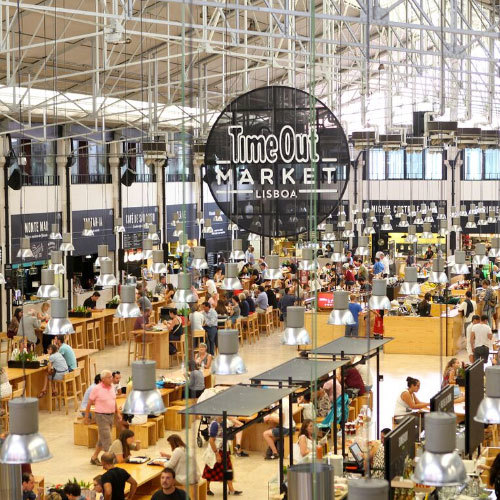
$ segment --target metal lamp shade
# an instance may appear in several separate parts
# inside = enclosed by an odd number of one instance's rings
[[[384,208],[384,217],[388,217],[390,221],[391,219],[392,221],[392,217],[390,208],[386,208],[385,210]]]
[[[174,305],[178,310],[181,309],[189,308],[191,304],[195,303],[197,301],[197,297],[193,293],[191,289],[192,287],[191,275],[187,273],[182,272],[178,274],[178,287],[172,299]]]
[[[372,220],[368,219],[367,219],[365,227],[363,230],[363,235],[368,236],[375,233],[375,229],[374,229]]]
[[[422,225],[424,222],[421,212],[417,212],[414,220],[413,223],[417,225]]]
[[[288,306],[287,310],[285,330],[284,331],[282,341],[283,344],[292,346],[299,345],[306,345],[310,343],[310,337],[308,332],[304,326],[304,321],[305,307],[299,306]]]
[[[368,256],[370,252],[369,245],[369,238],[366,236],[360,236],[358,239],[358,246],[356,249],[355,254],[358,256]]]
[[[338,240],[333,242],[333,252],[331,258],[332,262],[343,262],[344,258],[344,246],[342,241]]]
[[[441,206],[438,210],[437,220],[446,220],[447,217],[446,216],[445,209],[442,207]]]
[[[172,218],[171,225],[171,226],[176,227],[177,224],[180,218],[178,213],[174,213]]]
[[[232,251],[229,258],[229,259],[233,261],[241,261],[245,260],[245,254],[242,249],[242,240],[240,239],[235,239],[233,240]]]
[[[400,289],[399,293],[403,295],[419,295],[421,287],[418,281],[418,273],[416,267],[405,267],[405,279]]]
[[[443,257],[438,257],[433,260],[432,267],[432,271],[429,280],[430,283],[444,284],[448,282],[447,276],[445,272],[445,265]]]
[[[490,223],[495,223],[497,219],[496,218],[496,214],[494,209],[490,209],[488,213],[488,216],[487,223],[492,224]]]
[[[84,221],[83,227],[82,236],[89,237],[94,236],[94,230],[93,232],[91,221]]]
[[[466,252],[464,251],[457,250],[454,255],[455,259],[455,262],[451,268],[451,272],[454,274],[469,274],[469,268],[466,262]]]
[[[374,210],[370,210],[367,217],[367,222],[369,219],[372,223],[376,223],[377,221],[377,219],[375,215],[375,211]]]
[[[410,205],[409,209],[409,213],[410,217],[416,217],[417,213],[416,209],[414,205]]]
[[[314,249],[310,248],[302,248],[302,259],[299,263],[299,270],[306,271],[314,271],[318,269],[318,263],[314,259]]]
[[[292,465],[288,468],[287,480],[288,484],[287,493],[288,500],[331,500],[334,496],[333,492],[334,484],[334,470],[333,466],[325,463],[301,463]]]
[[[500,365],[486,367],[485,371],[486,379],[486,395],[480,404],[474,419],[479,422],[482,422],[486,424],[500,424]]]
[[[369,300],[369,305],[370,309],[378,310],[383,309],[387,310],[391,308],[391,304],[389,299],[387,296],[387,284],[386,280],[382,279],[374,279],[372,283],[372,295]]]
[[[325,224],[325,227],[323,236],[323,240],[326,241],[330,241],[334,240],[335,236],[333,226],[333,224]]]
[[[174,238],[175,237],[179,237],[182,233],[183,235],[183,224],[179,222],[177,223],[176,224],[176,228],[173,233]]]
[[[478,212],[477,208],[475,204],[471,204],[469,210],[468,214],[471,215],[476,215]]]
[[[344,229],[342,233],[342,237],[345,238],[350,238],[355,236],[355,232],[353,230],[352,222],[348,221],[347,221],[344,226]]]
[[[364,202],[363,205],[362,213],[368,213],[370,209],[369,207],[369,203],[368,202]]]
[[[115,313],[115,317],[120,318],[133,318],[141,316],[141,313],[139,308],[135,301],[135,285],[122,285],[120,291],[120,303],[117,308]]]
[[[101,263],[100,273],[97,279],[97,285],[104,287],[114,286],[118,285],[118,281],[113,273],[113,264],[111,260],[103,260]]]
[[[164,254],[163,250],[153,250],[152,255],[153,262],[150,268],[150,272],[154,274],[167,274],[167,265],[163,261]]]
[[[462,229],[460,221],[460,217],[454,217],[456,218],[452,218],[452,225],[451,230],[455,232],[461,232],[462,230]]]
[[[50,303],[51,317],[43,334],[50,335],[66,335],[75,333],[73,325],[67,316],[68,306],[67,299],[63,298],[59,299],[52,299]]]
[[[434,219],[432,213],[432,212],[429,211],[425,216],[423,220],[424,223],[431,223],[431,225],[434,221]]]
[[[326,222],[323,221],[322,223],[318,224],[317,229],[319,231],[324,231],[326,226]]]
[[[385,215],[384,215],[383,219],[383,223],[381,226],[381,230],[386,231],[392,231],[393,229],[391,222],[390,223],[391,219],[389,216]]]
[[[166,411],[161,394],[156,387],[156,361],[144,360],[142,361],[136,361],[132,363],[132,381],[133,387],[123,407],[124,414],[139,415],[160,415]]]
[[[423,224],[423,231],[420,236],[421,239],[429,239],[433,238],[433,234],[431,230],[431,224],[426,222],[426,223]]]
[[[112,262],[109,256],[109,250],[108,245],[104,244],[102,245],[98,245],[97,250],[98,248],[98,256],[94,264],[95,267],[100,267],[102,262],[104,261],[108,261]]]
[[[52,224],[51,227],[51,231],[49,235],[49,239],[53,240],[57,240],[62,239],[62,236],[59,230],[58,224]]]
[[[408,217],[407,214],[403,214],[405,213],[401,214],[400,221],[398,225],[398,227],[408,227],[409,225],[407,218]]]
[[[395,211],[395,215],[397,218],[401,218],[401,217],[404,213],[402,208],[401,206],[397,206]]]
[[[238,330],[232,329],[226,330],[218,330],[218,354],[215,358],[212,364],[212,373],[219,375],[233,375],[246,373],[246,367],[242,358],[239,356],[238,351],[239,345]]]
[[[359,214],[356,214],[354,220],[354,224],[362,224],[364,221],[361,213],[357,213]]]
[[[331,313],[327,322],[328,324],[337,325],[350,325],[355,324],[354,318],[351,312],[348,307],[349,301],[349,292],[345,291],[338,291],[333,291],[334,301],[334,308]]]
[[[115,218],[114,221],[114,232],[117,233],[124,233],[125,231],[125,229],[123,225],[123,220],[120,216],[120,218]]]
[[[467,222],[465,227],[468,228],[475,228],[477,227],[475,222],[474,215],[469,215],[468,218],[468,222]]]
[[[179,238],[178,246],[177,249],[177,253],[180,255],[191,252],[191,248],[187,243],[187,236],[186,234],[182,234]]]
[[[406,240],[409,243],[416,243],[418,239],[416,235],[416,226],[412,224],[408,226],[408,232]]]
[[[486,247],[483,243],[479,243],[475,245],[475,254],[473,258],[473,264],[478,265],[488,265],[489,263],[489,259],[486,255]]]
[[[148,239],[152,241],[159,241],[159,237],[157,233],[157,229],[156,224],[150,224],[148,229],[148,233],[147,238]]]
[[[477,225],[482,226],[484,226],[488,224],[487,220],[486,215],[485,213],[481,213],[479,214],[479,218],[477,224]]]
[[[222,222],[223,220],[221,215],[221,211],[220,210],[216,210],[215,213],[213,220],[215,222]]]
[[[152,258],[153,254],[153,240],[148,238],[143,240],[142,249],[142,258],[146,260]]]
[[[485,207],[483,202],[479,202],[477,208],[477,214],[486,213],[486,207]]]
[[[31,249],[30,242],[30,238],[21,238],[20,241],[20,249],[18,250],[17,257],[20,258],[26,259],[27,258],[33,258],[34,256]]]
[[[5,464],[18,464],[35,463],[47,460],[52,458],[48,445],[44,437],[39,433],[38,422],[39,405],[37,398],[26,398],[23,397],[11,399],[8,403],[9,409],[9,421],[10,431],[5,440],[0,450],[0,463]]]
[[[64,252],[74,251],[75,249],[72,243],[72,238],[70,233],[63,233],[62,238],[62,242],[59,248],[60,251],[66,251]]]
[[[387,481],[382,479],[364,478],[348,481],[349,500],[386,500],[388,497],[389,489],[389,485]]]
[[[452,414],[440,412],[432,412],[425,415],[425,430],[426,434],[425,445],[425,450],[417,464],[412,478],[415,483],[431,486],[458,486],[464,484],[467,478],[466,471],[462,460],[455,450],[456,446],[456,416]]]
[[[342,216],[346,216],[345,208],[344,205],[341,205],[339,209],[339,216],[342,215]]]
[[[282,279],[283,277],[280,266],[279,261],[279,256],[275,255],[269,255],[266,260],[268,266],[263,272],[263,278],[266,280],[271,280]]]
[[[426,214],[428,211],[428,209],[426,203],[421,203],[420,207],[420,211],[422,214]],[[429,209],[429,213],[432,213],[431,209],[430,211]]]
[[[451,212],[451,216],[452,218],[454,217],[458,217],[459,215],[459,213],[456,206],[452,206],[451,209],[450,214]]]
[[[49,269],[54,271],[54,274],[58,275],[59,274],[65,274],[65,267],[63,264],[63,256],[62,251],[58,250],[55,250],[50,253],[50,258],[51,262],[49,266]]]
[[[495,237],[491,239],[491,248],[488,254],[490,258],[491,257],[500,257],[500,238],[496,237]]]
[[[198,247],[194,247],[193,251],[194,253],[194,257],[192,263],[193,268],[200,270],[208,269],[208,264],[205,258],[205,247],[199,246]]]
[[[226,263],[226,273],[221,286],[221,289],[226,290],[242,290],[243,286],[237,276],[238,272],[238,265],[235,263]]]
[[[440,220],[439,223],[439,231],[438,229],[439,236],[441,236],[443,237],[448,235],[449,233],[447,225],[448,225],[448,221],[446,219],[444,220]]]
[[[337,226],[340,228],[346,227],[345,226],[346,222],[346,218],[345,215],[339,215],[338,218]]]
[[[459,216],[464,217],[465,217],[469,214],[467,214],[467,210],[465,205],[460,205],[460,207]]]
[[[359,213],[360,213],[359,205],[354,205],[352,212],[355,215]]]
[[[212,234],[213,232],[212,223],[211,219],[204,219],[204,222],[203,233],[208,234]]]
[[[54,284],[54,271],[49,269],[42,269],[41,274],[41,284],[37,291],[37,297],[42,298],[59,298],[59,289]]]

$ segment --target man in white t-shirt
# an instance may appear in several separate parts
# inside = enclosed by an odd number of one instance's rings
[[[215,280],[210,279],[207,275],[203,276],[203,283],[207,290],[208,295],[211,296],[218,292],[214,281]]]
[[[470,341],[475,361],[481,358],[485,364],[488,362],[490,341],[493,339],[492,331],[489,325],[489,316],[485,314],[481,316],[481,323],[474,325],[472,329]]]
[[[472,321],[473,316],[475,315],[477,306],[476,302],[472,300],[472,291],[467,291],[464,299],[457,308],[461,313],[464,319],[464,332],[467,332],[468,327]]]
[[[189,316],[189,319],[192,331],[198,330],[202,330],[203,328],[204,320],[204,316],[199,310],[200,306],[197,304],[195,304],[192,309],[192,311]]]
[[[466,350],[469,357],[469,360],[472,364],[474,361],[474,356],[470,341],[471,336],[474,325],[480,324],[480,316],[476,315],[473,315],[472,320],[469,324],[466,331]]]
[[[272,453],[270,456],[266,456],[266,459],[279,459],[279,454],[275,443],[279,438],[279,411],[278,409],[274,412],[264,417],[264,422],[271,424],[273,427],[263,432],[263,436]],[[288,436],[290,432],[294,432],[294,422],[292,421],[293,428],[290,430],[289,408],[290,410],[289,401],[289,397],[282,398],[283,430],[283,436]]]

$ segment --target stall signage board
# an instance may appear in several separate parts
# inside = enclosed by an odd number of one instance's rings
[[[264,236],[277,237],[296,235],[308,231],[312,213],[316,212],[318,225],[336,209],[345,191],[349,174],[350,157],[347,139],[340,123],[331,111],[320,101],[304,91],[284,86],[271,86],[253,90],[237,98],[224,109],[211,129],[205,148],[205,178],[214,199],[224,214],[239,226],[249,232]]]
[[[108,244],[109,250],[114,251],[115,249],[114,218],[112,209],[98,209],[96,210],[88,210],[74,211],[72,214],[72,234],[73,244],[75,248],[73,255],[77,256],[97,253],[97,246],[101,244]],[[84,221],[91,220],[94,236],[82,236]]]
[[[142,240],[146,237],[148,230],[144,228],[144,224],[146,221],[146,216],[151,215],[154,223],[158,226],[158,206],[148,206],[146,207],[129,207],[123,208],[123,222],[125,230],[123,237],[123,245],[124,249],[142,248]]]
[[[44,260],[48,260],[52,250],[59,250],[60,240],[48,240],[51,229],[51,224],[58,223],[60,231],[62,231],[61,224],[61,220],[62,216],[61,212],[44,212],[46,213],[27,214],[11,215],[11,263],[20,263],[23,259],[16,257],[20,247],[20,238],[25,237],[29,237],[31,247],[34,257],[29,259],[31,261]]]

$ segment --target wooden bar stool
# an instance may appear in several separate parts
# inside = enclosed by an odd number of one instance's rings
[[[86,390],[91,384],[87,377],[87,372],[85,368],[85,362],[86,361],[82,360],[78,362],[78,368],[80,371],[80,380],[82,392],[84,394]]]
[[[151,359],[151,355],[153,347],[153,342],[146,340],[143,347],[142,335],[135,335],[134,338],[135,345],[134,350],[134,361],[138,360],[147,359]],[[143,349],[144,351],[144,357],[143,359]]]
[[[101,321],[95,321],[94,324],[94,329],[97,349],[102,350],[103,350],[105,346],[104,333],[101,326]]]
[[[87,345],[89,349],[98,349],[98,347],[95,328],[95,323],[93,322],[87,322],[86,329]]]
[[[243,346],[243,331],[241,322],[241,318],[238,318],[235,323],[234,327],[238,330],[238,335],[240,346]]]
[[[12,350],[11,345],[13,340],[9,338],[5,332],[1,332],[0,335],[0,358],[3,352],[4,353],[5,353],[8,361],[10,354]]]
[[[120,318],[113,318],[111,324],[111,330],[106,332],[107,334],[106,344],[111,344],[114,346],[120,346],[122,339],[122,335],[120,329]]]
[[[241,317],[240,320],[240,325],[243,339],[248,339],[249,344],[253,343],[252,342],[252,338],[250,334],[250,332],[249,317]]]
[[[206,343],[206,334],[205,330],[194,330],[192,334],[193,350],[194,353],[197,353],[199,351],[199,347],[198,347],[200,343]]]
[[[273,309],[273,324],[274,330],[280,330],[280,310],[276,308],[277,309]]]
[[[75,333],[69,336],[73,340],[74,344],[74,348],[79,349],[84,349],[85,347],[85,340],[83,331],[83,327],[82,325],[78,325],[74,327],[75,331]]]
[[[75,380],[75,390],[76,400],[79,404],[83,399],[84,391],[84,387],[82,371],[79,367],[77,369],[73,371]]]
[[[259,315],[255,313],[250,315],[249,314],[248,321],[249,331],[249,335],[253,337],[254,341],[259,340],[260,340],[259,323],[258,316]]]

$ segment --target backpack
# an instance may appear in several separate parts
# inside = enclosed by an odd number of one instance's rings
[[[497,297],[495,293],[491,293],[491,295],[487,303],[490,308],[495,308],[497,303]]]
[[[470,299],[466,299],[466,301],[465,301],[467,305],[465,313],[465,317],[467,317],[473,312],[474,308],[472,303]]]

